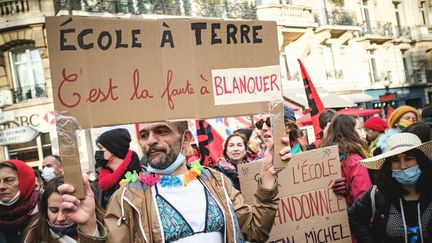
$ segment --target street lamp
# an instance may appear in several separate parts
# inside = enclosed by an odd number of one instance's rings
[[[381,83],[384,85],[385,89],[385,94],[389,94],[389,88],[392,82],[393,81],[391,81],[387,79],[383,79],[385,80]]]
[[[384,74],[384,75],[382,83],[384,85],[385,91],[384,95],[380,95],[379,97],[381,104],[385,104],[384,108],[385,107],[387,107],[387,109],[391,107],[391,103],[395,101],[397,98],[397,94],[393,92],[394,93],[389,92],[390,86],[392,84],[391,75],[391,71],[389,71]],[[388,110],[386,112],[386,115],[389,115],[387,114]]]

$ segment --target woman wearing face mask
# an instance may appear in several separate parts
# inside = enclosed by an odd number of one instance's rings
[[[99,173],[98,180],[92,183],[92,188],[98,201],[105,209],[112,195],[120,186],[120,182],[125,176],[127,172],[133,173],[133,170],[137,172],[141,171],[141,164],[138,155],[133,151],[128,149],[131,139],[130,135],[127,129],[121,128],[110,130],[100,135],[97,141],[98,149],[95,153],[95,158],[97,166],[101,167]]]
[[[55,178],[48,183],[39,203],[39,211],[27,228],[24,235],[24,243],[38,243],[42,242],[63,243],[75,243],[78,235],[77,230],[77,224],[70,221],[62,211],[62,197],[57,188],[65,182],[62,176],[61,176]],[[96,209],[96,215],[98,220],[103,219],[105,212],[97,204]]]
[[[239,133],[233,133],[225,140],[223,152],[223,157],[219,158],[218,165],[214,168],[222,172],[229,177],[232,181],[234,187],[238,190],[240,190],[240,185],[237,170],[237,165],[243,163],[248,163],[246,150],[247,146],[247,140],[245,136]]]
[[[376,185],[357,200],[349,210],[349,219],[351,231],[359,242],[402,242],[409,243],[420,242],[424,243],[432,241],[431,227],[432,219],[432,142],[422,143],[416,135],[409,133],[402,133],[391,136],[386,143],[389,151],[380,155],[360,161],[361,165],[367,168],[377,170]]]
[[[32,168],[27,165],[23,162],[18,160],[7,160],[9,161],[0,162],[0,243],[16,243],[21,242],[22,233],[34,214],[37,212],[38,192],[36,189],[36,182],[34,173]]]
[[[388,138],[393,135],[401,132],[405,128],[409,126],[417,121],[419,117],[417,110],[413,107],[409,106],[400,106],[392,112],[390,116],[387,121],[388,125],[388,129],[381,135],[377,142],[375,150],[373,152],[374,156],[388,151],[386,144]]]

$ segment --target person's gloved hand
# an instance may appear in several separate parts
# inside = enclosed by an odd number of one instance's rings
[[[344,196],[346,196],[348,192],[348,185],[345,177],[341,177],[341,178],[336,179],[332,187],[334,193]]]

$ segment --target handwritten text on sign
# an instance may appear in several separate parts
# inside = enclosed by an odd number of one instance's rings
[[[276,23],[269,21],[247,21],[239,20],[227,21],[212,19],[184,18],[168,19],[116,18],[70,16],[61,16],[46,18],[51,75],[53,87],[55,111],[66,111],[77,119],[82,128],[129,123],[191,118],[206,118],[255,114],[269,110],[267,103],[271,98],[282,100],[279,65],[279,55]],[[220,70],[233,70],[232,75]],[[216,72],[218,76],[213,80],[212,71]],[[237,95],[236,99],[231,98]]]
[[[239,104],[242,103],[259,102],[270,101],[279,98],[281,93],[280,81],[280,69],[278,65],[271,66],[252,68],[226,69],[212,70],[212,77],[213,91],[215,105]]]
[[[279,191],[280,203],[277,211],[273,228],[270,237],[269,242],[306,242],[310,243],[327,242],[351,242],[348,220],[347,215],[345,198],[335,195],[331,187],[336,179],[341,176],[341,172],[337,146],[320,149],[306,152],[294,155],[284,170],[280,172],[278,177],[279,183]],[[239,165],[239,174],[242,192],[246,202],[252,202],[256,184],[255,175],[259,173],[261,166],[256,163],[245,164]]]

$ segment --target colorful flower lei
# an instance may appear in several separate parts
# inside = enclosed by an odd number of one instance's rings
[[[120,186],[122,187],[129,183],[136,182],[138,180],[145,185],[151,187],[159,182],[162,187],[169,187],[186,186],[192,181],[201,175],[201,170],[202,172],[203,167],[198,160],[196,160],[190,164],[191,168],[188,171],[183,177],[183,182],[179,177],[175,176],[162,176],[158,174],[147,172],[140,172],[139,175],[134,170],[133,173],[129,172],[125,173],[125,178],[120,181]]]
[[[199,176],[201,175],[201,170],[202,172],[203,167],[200,163],[199,161],[195,161],[190,164],[191,166],[190,170],[184,175],[183,182],[184,186],[188,186],[186,185],[191,181],[195,179]]]
[[[139,178],[140,182],[147,186],[151,186],[150,187],[156,184],[160,181],[161,176],[158,174],[156,174],[148,172],[142,172],[139,174]]]
[[[119,184],[121,188],[127,184],[130,183],[136,182],[138,178],[138,175],[136,171],[135,170],[131,173],[130,171],[126,172],[125,177],[125,178],[120,181]]]

